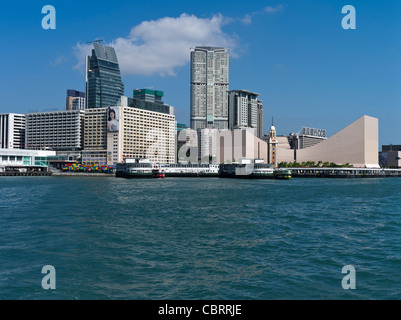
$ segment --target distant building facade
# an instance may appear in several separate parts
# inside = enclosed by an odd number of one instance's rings
[[[49,158],[56,156],[56,151],[32,150],[4,149],[0,149],[0,172],[3,171],[5,167],[28,167],[43,166],[47,167],[49,164]]]
[[[249,127],[250,128],[254,128],[254,134],[259,138],[263,138],[263,106],[262,102],[258,98],[259,94],[245,90],[232,90],[228,92],[229,108],[229,120],[228,127],[229,129]]]
[[[229,57],[228,48],[200,46],[192,49],[191,54],[191,75],[190,86],[191,90],[190,97],[190,127],[195,130],[204,128],[215,129],[228,129],[228,101],[229,79]]]
[[[136,108],[144,110],[173,115],[174,113],[174,107],[167,104],[162,101],[161,96],[162,98],[165,92],[158,90],[140,89],[142,90],[134,90],[134,98],[124,97],[123,98],[125,102],[124,103],[133,108]]]
[[[338,164],[344,164],[349,163],[355,167],[374,168],[379,167],[378,158],[378,119],[371,117],[365,115],[331,137],[323,140],[317,144],[301,149],[296,149],[296,154],[294,160],[294,149],[291,149],[290,143],[288,137],[278,137],[278,162],[292,162],[296,159],[297,162],[305,162],[309,161],[320,162],[332,162]]]
[[[391,145],[382,145],[382,150],[383,152],[396,151],[401,151],[401,145],[395,145],[389,144]]]
[[[381,167],[400,168],[401,168],[401,145],[382,145],[382,150],[379,154],[379,163]]]
[[[86,93],[75,90],[69,89],[67,90],[66,105],[66,110],[84,110],[85,108],[85,94]]]
[[[391,145],[383,145],[382,148],[382,152],[379,153],[379,158],[380,166],[384,167],[401,168],[401,145],[395,145],[389,144]]]
[[[151,110],[147,104],[141,108],[135,107],[135,99],[129,99],[126,97],[121,97],[120,101],[117,105],[107,108],[92,108],[88,110],[85,115],[85,124],[84,149],[82,152],[82,161],[86,164],[101,164],[114,165],[126,158],[131,158],[148,159],[153,162],[168,163],[174,163],[176,160],[176,127],[175,116],[171,113],[173,109],[169,108],[165,109],[166,112],[158,112]],[[115,126],[111,124],[115,122]]]
[[[278,141],[276,135],[276,130],[273,124],[270,128],[270,130],[267,142],[267,161],[268,163],[273,165],[274,169],[278,167],[278,160],[277,162],[278,156]]]
[[[188,126],[184,124],[180,123],[177,123],[176,125],[177,133],[183,130],[189,129],[188,128]]]
[[[57,111],[43,112],[29,113],[25,114],[26,120],[25,140],[27,149],[41,150],[70,151],[80,151],[83,147],[84,114],[86,112],[82,110],[66,110],[64,111]]]
[[[0,149],[25,149],[25,115],[21,114],[9,113],[4,114],[0,114]]]
[[[93,46],[92,55],[86,57],[86,96],[85,98],[86,108],[97,108],[113,106],[117,104],[120,97],[124,95],[124,85],[121,79],[119,64],[114,48],[103,45],[98,42],[93,42]]]
[[[213,164],[238,162],[243,159],[262,160],[263,163],[267,163],[267,143],[264,141],[256,137],[253,133],[246,129],[236,128],[232,130],[224,129],[225,130],[214,129],[197,129],[197,135],[198,161],[202,163],[213,163]]]
[[[258,113],[258,117],[257,134],[258,138],[262,139],[264,135],[263,113],[263,102],[260,100],[258,100],[258,107],[257,105]]]
[[[107,108],[106,107],[102,108],[90,108],[85,110],[84,123],[84,146],[82,152],[82,162],[86,165],[92,165],[97,164],[101,166],[103,165],[107,165],[107,125],[108,121]]]
[[[164,96],[164,92],[159,90],[143,89],[135,89],[134,92],[133,98],[135,99],[142,100],[149,102],[158,103],[163,104],[162,97]]]

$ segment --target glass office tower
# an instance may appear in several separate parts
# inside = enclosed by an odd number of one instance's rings
[[[92,56],[87,56],[86,63],[86,108],[95,108],[106,107],[115,105],[124,94],[124,85],[122,81],[118,61],[114,48],[103,45],[98,42],[93,42]]]

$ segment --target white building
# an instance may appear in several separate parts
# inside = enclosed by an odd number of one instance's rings
[[[7,149],[23,149],[25,145],[25,115],[12,113],[5,114],[0,114],[0,148]]]
[[[0,149],[0,171],[4,171],[4,167],[22,167],[27,166],[25,167],[40,166],[48,166],[48,158],[56,155],[56,151],[31,150],[6,149]]]
[[[203,46],[193,48],[191,52],[191,74],[190,119],[190,127],[195,130],[199,128],[224,129],[228,129],[228,97],[227,93],[229,89],[229,56],[228,49],[217,47],[212,47]]]
[[[263,163],[267,163],[268,157],[267,143],[253,134],[253,131],[248,128],[236,128],[232,130],[224,129],[225,130],[212,129],[197,129],[197,136],[198,160],[202,163],[213,163],[213,164],[237,162],[243,159],[258,159],[263,161]]]
[[[57,111],[30,113],[26,114],[26,129],[25,133],[26,149],[47,149],[59,151],[76,151],[82,149],[83,145],[83,133],[84,117],[85,111],[81,110],[66,110],[62,111]]]
[[[166,112],[157,112],[147,109],[146,105],[142,106],[146,109],[135,108],[128,104],[128,97],[122,97],[119,103],[115,106],[108,108],[95,108],[87,109],[85,117],[84,149],[82,152],[82,161],[86,164],[100,164],[115,165],[127,158],[131,158],[148,159],[152,162],[167,163],[174,163],[176,160],[176,129],[175,116],[171,113],[174,108],[166,108]]]
[[[378,145],[378,119],[376,118],[364,115],[334,135],[316,144],[300,149],[296,149],[296,160],[298,163],[310,161],[319,162],[332,162],[340,165],[349,163],[355,167],[370,168],[379,168]],[[294,162],[294,150],[291,148],[287,137],[278,137],[277,141],[278,152],[277,157],[279,162]]]

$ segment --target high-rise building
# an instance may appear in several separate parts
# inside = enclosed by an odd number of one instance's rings
[[[258,104],[257,108],[258,116],[257,135],[257,137],[261,139],[262,139],[264,135],[263,132],[264,125],[263,124],[263,102],[260,100],[258,100]]]
[[[85,93],[83,92],[78,91],[70,89],[67,90],[66,105],[66,110],[84,110],[85,108]]]
[[[82,149],[83,145],[83,133],[84,117],[85,111],[81,110],[66,110],[64,111],[56,111],[44,112],[28,113],[25,115],[26,119],[26,128],[25,133],[26,149],[47,150],[47,149],[57,151],[78,151]]]
[[[86,108],[96,108],[107,107],[115,105],[124,93],[124,85],[122,81],[118,61],[114,48],[103,45],[98,42],[93,42],[92,56],[87,56],[86,61]]]
[[[228,101],[229,79],[229,56],[228,49],[217,47],[210,47],[202,46],[196,47],[191,51],[191,87],[190,104],[191,108],[190,115],[190,127],[195,130],[204,128],[215,129],[228,129]]]
[[[25,115],[21,114],[8,113],[6,114],[0,114],[0,149],[24,149],[25,145]]]
[[[229,98],[229,120],[228,125],[229,129],[240,128],[254,128],[254,135],[260,138],[263,136],[263,106],[262,102],[258,98],[259,94],[245,90],[233,90],[228,92]]]
[[[107,108],[91,108],[85,111],[85,121],[84,148],[82,152],[82,161],[86,164],[100,164],[115,165],[120,162],[125,158],[133,158],[148,159],[153,162],[168,163],[174,163],[176,159],[176,126],[175,117],[172,112],[174,108],[170,107],[158,112],[153,110],[149,105],[138,105],[134,102],[143,100],[129,99],[123,96],[117,105]]]

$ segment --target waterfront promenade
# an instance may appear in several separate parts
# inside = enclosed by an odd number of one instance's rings
[[[286,168],[291,171],[293,178],[299,177],[334,178],[346,178],[383,177],[401,177],[401,169],[370,168]]]
[[[371,168],[309,168],[306,167],[302,168],[285,168],[291,172],[291,178],[374,178],[397,177],[401,177],[401,169]],[[115,177],[116,173],[84,172],[65,172],[53,170],[49,171],[27,171],[8,170],[0,172],[0,176],[67,176],[80,176],[103,177]],[[189,175],[188,170],[184,173],[176,172],[173,174],[167,174],[166,177],[200,177],[197,174]],[[230,175],[220,173],[200,176],[205,177],[219,177],[223,178],[230,177],[234,177],[238,176],[234,172]],[[249,178],[255,178],[255,175],[249,174]],[[241,175],[241,178],[246,178],[246,175]]]

